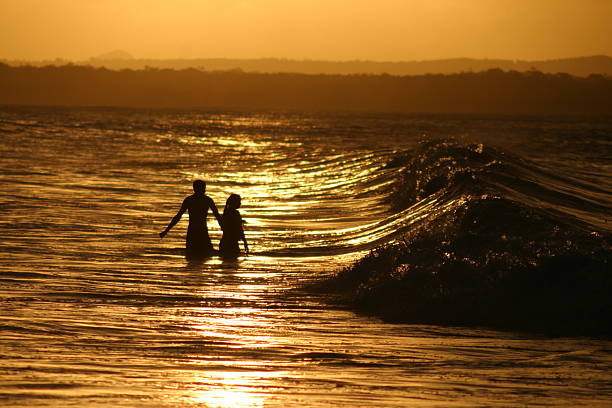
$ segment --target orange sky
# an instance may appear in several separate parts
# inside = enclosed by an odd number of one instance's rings
[[[242,58],[275,57],[301,59],[352,60],[418,60],[457,57],[527,59],[541,59],[602,54],[612,55],[612,0],[0,0],[0,59],[52,59],[57,57],[81,60],[119,48],[141,58],[182,58],[215,57]]]

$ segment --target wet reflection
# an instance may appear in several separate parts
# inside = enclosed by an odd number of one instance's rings
[[[242,407],[247,408],[264,406],[270,394],[268,390],[276,388],[275,380],[289,375],[286,371],[276,369],[274,363],[258,358],[262,351],[278,344],[278,340],[271,336],[270,329],[273,325],[269,319],[265,317],[267,313],[263,310],[255,308],[235,308],[194,308],[189,310],[184,318],[190,329],[189,335],[215,344],[224,344],[222,353],[215,355],[202,355],[191,362],[196,365],[202,367],[203,371],[196,371],[195,377],[190,381],[192,385],[188,397],[192,402],[209,407],[227,408]],[[242,299],[250,299],[249,293],[260,293],[262,287],[255,285],[244,284],[239,286]],[[209,295],[220,296],[228,296],[225,291],[212,291]]]
[[[227,381],[220,377],[214,378],[210,378],[209,381],[218,381],[217,385],[212,389],[193,392],[193,402],[212,408],[252,408],[263,407],[266,400],[265,396],[245,392],[246,386],[244,385],[253,380],[253,378],[236,377],[233,381]],[[238,385],[232,386],[232,382]],[[228,373],[231,374],[238,374],[236,373]]]
[[[462,406],[523,406],[535,402],[550,406],[607,406],[612,360],[609,342],[533,339],[517,334],[433,326],[389,325],[339,309],[300,289],[345,266],[378,243],[388,241],[428,216],[459,204],[435,195],[400,213],[388,207],[389,190],[397,183],[398,168],[386,165],[399,157],[388,146],[411,150],[411,137],[390,137],[396,129],[420,128],[420,120],[387,118],[367,133],[355,131],[354,123],[374,126],[368,118],[308,117],[252,114],[154,113],[93,110],[36,114],[18,134],[0,121],[5,152],[3,209],[4,269],[2,275],[2,397],[12,406],[78,407],[203,407]],[[184,259],[185,220],[175,226],[172,240],[159,241],[156,233],[191,187],[192,179],[207,179],[211,197],[219,204],[231,193],[241,194],[251,255],[232,261],[213,258]],[[210,235],[216,249],[222,235],[215,222],[210,222]]]

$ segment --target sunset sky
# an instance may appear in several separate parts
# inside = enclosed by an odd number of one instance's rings
[[[612,0],[221,0],[0,0],[0,58],[33,60],[61,58],[81,60],[117,49],[124,50],[138,58],[208,58],[212,57],[245,58],[272,57],[298,59],[355,60],[421,60],[460,57],[522,59],[543,59],[601,54],[612,55]]]

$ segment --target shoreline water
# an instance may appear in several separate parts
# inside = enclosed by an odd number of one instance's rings
[[[576,118],[560,123],[545,119],[306,114],[80,109],[14,108],[0,111],[2,189],[0,221],[2,228],[0,335],[4,359],[0,360],[0,400],[8,406],[161,407],[190,406],[232,407],[295,406],[471,406],[608,406],[612,398],[612,344],[606,339],[561,337],[553,338],[531,333],[453,326],[386,323],[328,303],[323,296],[300,289],[323,280],[366,256],[371,250],[415,233],[410,247],[433,253],[398,263],[428,268],[433,258],[454,269],[467,256],[492,267],[480,258],[482,248],[510,242],[520,249],[498,258],[508,260],[525,253],[543,261],[547,254],[528,252],[550,242],[530,233],[533,225],[559,245],[547,249],[577,250],[584,260],[604,238],[589,235],[582,241],[585,226],[597,232],[598,212],[609,206],[610,188],[606,138],[612,128],[607,119],[592,121]],[[215,257],[195,264],[182,256],[187,221],[183,219],[162,242],[157,236],[198,177],[210,181],[207,192],[218,204],[232,191],[243,196],[242,214],[252,255],[228,264]],[[417,166],[423,133],[430,140],[455,140],[446,146],[433,144],[421,167]],[[503,234],[491,227],[492,215],[504,215]],[[386,261],[381,273],[405,271]],[[398,195],[397,186],[413,186],[412,194]],[[211,236],[217,244],[221,233],[212,223]],[[418,227],[441,236],[418,236]],[[481,191],[506,186],[502,192]]]

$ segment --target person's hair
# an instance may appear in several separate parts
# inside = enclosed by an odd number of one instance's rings
[[[202,180],[195,180],[193,183],[193,188],[194,192],[198,193],[199,192],[205,192],[206,188],[206,183]]]
[[[239,204],[241,200],[241,197],[237,194],[230,194],[230,195],[227,200],[224,209],[224,213],[228,210],[237,209]]]

